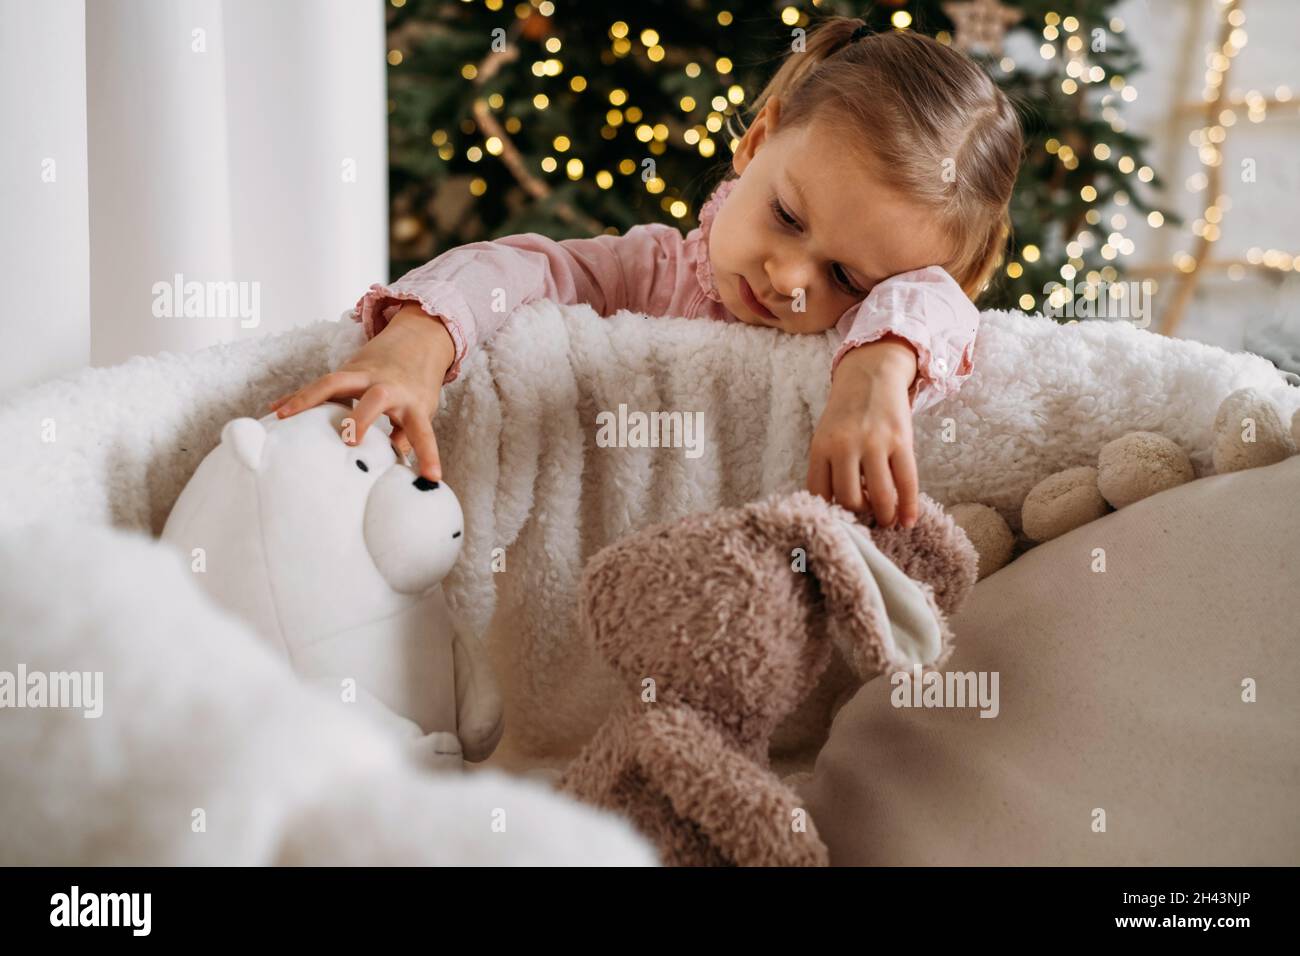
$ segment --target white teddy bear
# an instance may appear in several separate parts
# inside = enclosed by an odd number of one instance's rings
[[[297,673],[341,703],[357,705],[409,739],[415,760],[432,768],[461,769],[463,759],[480,762],[491,754],[503,731],[502,705],[481,641],[457,635],[439,583],[455,564],[463,539],[463,516],[457,497],[445,483],[428,481],[399,460],[382,427],[371,427],[359,445],[348,446],[339,435],[352,409],[332,401],[290,417],[238,418],[224,425],[219,445],[205,458],[178,499],[161,536],[182,549],[199,584],[220,604],[236,613],[283,654]]]

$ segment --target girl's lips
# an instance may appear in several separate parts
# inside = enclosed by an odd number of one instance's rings
[[[777,317],[760,302],[757,298],[743,275],[739,275],[739,288],[742,299],[749,308],[764,321],[776,321]]]

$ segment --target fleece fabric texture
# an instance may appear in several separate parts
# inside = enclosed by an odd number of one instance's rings
[[[640,527],[804,487],[809,439],[826,401],[830,338],[788,335],[770,329],[623,313],[604,319],[588,306],[539,302],[521,309],[446,388],[435,423],[445,476],[461,500],[466,522],[465,550],[443,586],[459,624],[476,637],[486,633],[507,705],[506,750],[513,734],[524,751],[573,754],[608,714],[616,689],[609,670],[575,639],[578,582],[584,561],[603,546]],[[1050,319],[989,310],[982,315],[973,374],[959,393],[915,417],[915,446],[922,489],[944,506],[970,500],[992,505],[1017,529],[1021,502],[1037,480],[1065,467],[1094,463],[1103,443],[1134,429],[1163,433],[1189,452],[1200,476],[1211,470],[1211,427],[1219,402],[1234,389],[1255,386],[1290,420],[1300,396],[1266,360],[1103,321],[1061,326]],[[336,367],[361,345],[363,331],[353,323],[324,322],[281,335],[180,355],[141,356],[115,368],[92,369],[21,392],[0,409],[0,430],[8,449],[0,464],[0,529],[51,516],[157,533],[184,484],[232,417],[264,414],[266,402]],[[602,447],[598,417],[673,411],[702,430],[697,458],[689,447]]]
[[[836,648],[860,684],[887,670],[912,665],[893,643],[885,607],[871,599],[872,580],[852,535],[880,536],[880,561],[911,566],[917,576],[909,582],[940,634],[926,664],[937,666],[952,650],[946,616],[974,585],[977,556],[964,534],[938,506],[923,496],[917,526],[907,530],[866,528],[844,509],[803,490],[645,528],[601,550],[588,563],[581,586],[582,637],[622,678],[621,704],[563,774],[561,789],[595,805],[619,810],[659,847],[663,862],[673,865],[826,865],[827,852],[797,798],[769,769],[769,752],[776,727],[807,699],[824,675]]]
[[[423,773],[404,759],[395,736],[308,689],[251,630],[211,602],[166,546],[137,533],[78,523],[42,522],[0,534],[0,672],[98,673],[103,677],[94,717],[75,707],[13,707],[0,712],[0,865],[453,865],[654,864],[653,850],[622,820],[571,801],[537,782],[485,770],[472,775]]]

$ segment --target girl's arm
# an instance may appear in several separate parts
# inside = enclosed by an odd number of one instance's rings
[[[892,277],[878,284],[862,303],[846,313],[836,328],[845,336],[832,361],[832,381],[842,359],[858,346],[892,335],[907,341],[915,351],[917,364],[915,380],[910,382],[908,396],[913,412],[921,411],[957,391],[973,370],[972,358],[980,315],[978,310],[952,277],[940,266],[932,266]]]
[[[369,339],[378,334],[399,311],[406,315],[420,312],[445,324],[455,347],[454,359],[442,383],[457,379],[464,360],[477,346],[489,341],[512,311],[521,305],[544,298],[564,303],[588,303],[602,316],[626,307],[642,287],[653,287],[658,269],[667,259],[660,245],[660,231],[638,226],[621,236],[604,235],[586,239],[554,240],[532,232],[464,245],[450,250],[388,285],[375,284],[359,301],[351,317],[361,322]]]
[[[937,266],[893,277],[875,287],[865,301],[845,314],[838,328],[845,336],[832,361],[832,382],[827,404],[815,429],[810,450],[807,484],[809,490],[856,512],[871,507],[880,526],[891,526],[896,520],[911,528],[919,514],[919,486],[913,450],[912,415],[957,390],[970,373],[979,313],[952,278]]]
[[[682,237],[675,228],[658,223],[632,227],[625,235],[556,241],[531,232],[457,247],[387,285],[374,285],[359,301],[351,317],[363,324],[368,342],[343,367],[270,404],[282,419],[333,398],[360,398],[354,410],[351,440],[357,444],[379,415],[387,415],[393,426],[391,438],[401,453],[416,452],[422,477],[439,480],[441,468],[431,421],[439,406],[442,386],[456,378],[469,351],[492,336],[516,307],[540,298],[589,303],[603,315],[644,302],[659,289],[674,287]]]

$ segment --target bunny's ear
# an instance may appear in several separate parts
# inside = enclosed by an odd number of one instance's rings
[[[265,427],[258,420],[247,417],[240,417],[229,422],[222,428],[221,443],[229,446],[239,461],[251,471],[259,470],[267,434]]]
[[[909,667],[931,665],[938,659],[943,649],[943,616],[936,605],[932,594],[926,595],[926,586],[910,578],[877,548],[870,534],[857,522],[843,521],[843,527],[861,558],[863,575],[862,582],[876,621],[884,619],[885,625],[878,636],[882,643],[885,658],[891,662]]]
[[[928,584],[909,578],[875,543],[852,513],[804,490],[785,497],[778,508],[807,550],[809,570],[816,578],[823,598],[829,636],[859,680],[866,681],[885,671],[940,664],[951,651],[951,632]]]

